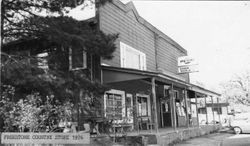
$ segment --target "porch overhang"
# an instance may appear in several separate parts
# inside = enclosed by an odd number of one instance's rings
[[[229,106],[229,103],[225,102],[226,103],[212,103],[214,104],[208,103],[205,105],[208,107],[215,107],[213,108],[225,107]]]
[[[202,94],[201,95],[207,96],[218,97],[222,95],[220,94],[215,92],[204,88],[193,84],[191,84],[191,85],[188,89],[195,92]]]
[[[132,80],[136,80],[149,78],[155,75],[153,72],[143,71],[133,69],[129,69],[114,67],[106,66],[102,66],[102,80],[104,84],[111,83],[126,81]]]
[[[191,86],[190,85],[190,84],[180,79],[172,77],[162,73],[146,71],[139,70],[133,69],[116,67],[106,66],[102,66],[102,80],[104,84],[119,82],[133,80],[146,79],[150,78],[155,77],[156,81],[161,82],[165,84],[174,84],[174,86],[187,87]]]
[[[220,94],[215,92],[204,88],[197,85],[192,84],[187,82],[183,80],[166,74],[159,72],[144,71],[135,69],[124,68],[108,66],[101,66],[102,70],[102,80],[104,84],[120,82],[125,81],[135,80],[148,79],[154,77],[155,77],[156,81],[166,84],[171,85],[169,84],[174,84],[174,86],[178,86],[181,87],[186,88],[197,93],[198,97],[202,97],[209,96],[218,97],[222,95]]]

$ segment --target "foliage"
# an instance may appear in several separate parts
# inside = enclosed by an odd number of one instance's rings
[[[11,0],[5,0],[1,2],[1,27],[2,33],[1,35],[5,41],[10,41],[14,39],[24,38],[28,38],[34,37],[41,32],[42,28],[49,28],[45,22],[49,22],[46,16],[49,16],[56,19],[57,16],[62,17],[70,10],[78,6],[82,6],[83,10],[87,4],[92,4],[95,2],[92,0],[35,0],[37,1],[31,0],[17,0],[19,1]],[[105,4],[108,0],[100,0],[97,5],[101,5]]]
[[[56,70],[51,69],[47,70],[42,69],[37,67],[37,65],[33,65],[28,63],[27,62],[33,58],[31,58],[9,55],[2,55],[1,78],[3,84],[11,85],[15,87],[16,93],[13,97],[14,101],[16,101],[20,98],[23,98],[32,93],[36,92],[40,93],[43,98],[49,95],[54,95],[56,99],[62,101],[66,99],[74,99],[74,97],[78,97],[80,93],[75,93],[75,91],[84,90],[87,92],[92,93],[96,96],[104,92],[105,88],[98,82],[94,82],[89,80],[83,71],[79,70],[79,71],[72,72]]]
[[[25,127],[32,131],[42,128],[36,125],[44,125],[48,126],[52,129],[53,122],[59,122],[52,118],[62,119],[68,117],[65,112],[65,108],[71,108],[71,103],[78,103],[81,98],[86,98],[79,94],[82,92],[87,95],[91,95],[91,102],[80,105],[83,107],[98,107],[101,95],[107,89],[97,80],[91,80],[92,67],[84,70],[73,71],[69,71],[69,49],[84,48],[88,55],[92,57],[98,56],[107,59],[111,59],[113,53],[116,48],[114,42],[118,36],[117,34],[106,34],[99,30],[95,18],[90,20],[80,21],[66,15],[68,11],[78,6],[82,6],[83,11],[87,1],[93,4],[93,0],[24,0],[14,1],[16,0],[5,0],[1,2],[1,40],[3,44],[1,47],[1,91],[4,91],[1,97],[1,102],[4,106],[1,107],[1,118],[5,119],[5,125],[7,125],[7,131],[12,131],[20,126]],[[49,68],[45,69],[38,66],[38,62],[43,62],[45,59],[48,64]],[[37,53],[47,52],[48,56],[44,58],[38,57]],[[108,0],[99,0],[97,6],[104,5]],[[9,93],[14,88],[13,94]],[[26,119],[22,118],[30,117]]]
[[[34,132],[38,131],[40,132],[45,131],[49,132],[57,129],[59,122],[64,121],[71,121],[72,116],[73,112],[73,104],[68,101],[62,103],[52,97],[48,97],[46,101],[43,101],[38,93],[36,93],[29,95],[24,99],[21,99],[17,102],[11,101],[10,96],[14,95],[14,88],[10,86],[5,86],[5,90],[2,93],[2,98],[0,101],[0,115],[3,120],[4,118],[4,131],[15,131],[28,132],[26,131]]]
[[[236,104],[241,104],[245,105],[250,106],[250,96],[249,98],[250,92],[250,73],[249,71],[245,71],[240,74],[236,75],[229,81],[221,84],[222,89],[223,91],[222,95],[230,102]]]

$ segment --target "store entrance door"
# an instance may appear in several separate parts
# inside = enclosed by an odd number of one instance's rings
[[[171,127],[171,113],[170,109],[171,111],[170,104],[170,100],[165,101],[167,100],[161,102],[161,126],[164,127]]]

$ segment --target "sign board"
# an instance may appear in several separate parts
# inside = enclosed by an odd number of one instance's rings
[[[178,67],[178,73],[185,73],[198,72],[198,66],[197,65],[194,65],[190,66],[182,66]]]
[[[198,63],[195,59],[189,56],[181,56],[183,57],[179,57],[178,60],[178,66],[186,66],[193,65],[197,65]]]
[[[88,133],[14,133],[8,132],[10,133],[2,133],[1,136],[1,143],[4,144],[90,144],[90,134]]]

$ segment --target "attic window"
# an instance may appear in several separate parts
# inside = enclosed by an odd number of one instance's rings
[[[83,69],[87,68],[87,59],[86,52],[82,49],[84,48],[77,47],[79,48],[69,48],[69,69],[72,70],[76,70]]]

